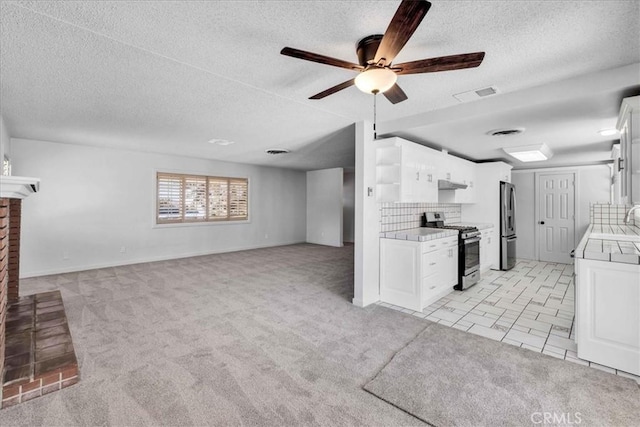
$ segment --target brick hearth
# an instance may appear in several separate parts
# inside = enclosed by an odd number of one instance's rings
[[[76,383],[79,379],[77,362],[60,292],[54,291],[23,297],[9,306],[6,321],[6,355],[2,394],[2,409],[61,389]]]
[[[78,366],[60,292],[56,291],[19,297],[19,267],[22,199],[39,190],[39,180],[34,178],[0,176],[0,377],[2,381],[0,389],[0,408],[5,408],[61,389],[76,383],[79,379]]]

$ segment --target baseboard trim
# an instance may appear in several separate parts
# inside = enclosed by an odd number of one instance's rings
[[[379,295],[377,295],[369,301],[365,301],[361,299],[358,299],[354,297],[352,300],[352,304],[359,307],[363,308],[370,305],[374,304],[380,301],[380,299]]]
[[[364,304],[362,300],[360,299],[353,298],[352,300],[352,304],[359,307],[364,307]]]
[[[76,266],[36,271],[27,272],[20,275],[21,279],[45,276],[49,275],[69,273],[106,268],[147,263],[181,259],[193,257],[236,252],[257,249],[306,243],[305,241],[295,241],[293,242],[283,242],[275,244],[259,245],[238,247],[219,250],[203,251],[174,255],[161,256],[137,258],[136,259],[110,262],[80,266]]]

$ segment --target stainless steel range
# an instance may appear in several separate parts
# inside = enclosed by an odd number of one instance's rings
[[[425,212],[422,217],[422,222],[421,226],[435,228],[454,229],[459,231],[458,238],[458,283],[453,289],[460,290],[467,289],[477,283],[480,278],[480,246],[481,234],[477,227],[457,225],[444,225],[445,217],[443,212]]]

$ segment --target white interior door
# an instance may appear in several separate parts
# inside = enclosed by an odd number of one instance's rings
[[[569,173],[539,173],[538,178],[538,225],[538,244],[540,261],[567,263],[572,263],[570,253],[574,246],[575,232],[575,173]]]

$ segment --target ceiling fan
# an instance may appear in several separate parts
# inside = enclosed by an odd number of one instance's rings
[[[286,47],[281,50],[281,54],[292,57],[356,71],[361,73],[354,78],[339,84],[310,97],[309,99],[321,99],[355,84],[363,92],[376,94],[383,93],[388,100],[394,104],[407,100],[407,95],[396,83],[397,75],[417,74],[477,67],[482,63],[485,53],[479,52],[431,58],[396,64],[391,63],[413,34],[430,8],[431,2],[424,0],[403,0],[391,21],[384,35],[371,35],[359,40],[356,50],[359,64],[293,48]]]

